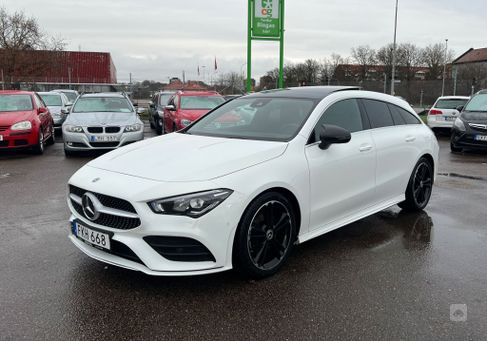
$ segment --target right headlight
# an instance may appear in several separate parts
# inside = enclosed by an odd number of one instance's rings
[[[158,214],[175,215],[182,215],[194,218],[197,218],[207,213],[216,207],[232,194],[234,192],[229,189],[217,189],[207,191],[187,194],[155,200],[148,203],[153,212]]]
[[[456,120],[454,122],[454,126],[461,131],[466,131],[466,128],[464,123],[460,118],[456,118]]]
[[[83,133],[83,128],[80,126],[65,125],[64,128],[65,131],[73,133]]]

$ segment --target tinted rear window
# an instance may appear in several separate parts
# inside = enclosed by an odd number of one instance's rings
[[[377,128],[390,126],[394,126],[394,122],[388,108],[387,104],[383,102],[372,100],[366,99],[362,100],[364,105],[371,124],[372,128]]]
[[[466,99],[440,99],[434,106],[434,108],[441,109],[456,109],[458,106],[462,106],[466,104],[468,100]]]

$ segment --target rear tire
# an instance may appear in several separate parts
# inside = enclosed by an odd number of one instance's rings
[[[427,205],[431,197],[433,182],[433,166],[427,158],[422,157],[415,166],[412,173],[406,190],[406,200],[398,204],[399,207],[407,211],[422,211]]]
[[[296,217],[290,202],[286,197],[277,192],[268,192],[258,197],[248,206],[243,215],[237,229],[234,241],[233,260],[235,267],[249,277],[254,278],[263,278],[275,274],[283,265],[292,251],[296,238]]]

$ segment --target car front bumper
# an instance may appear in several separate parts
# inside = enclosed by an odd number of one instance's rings
[[[0,141],[0,150],[5,149],[19,149],[32,147],[38,144],[38,133],[31,131],[13,131],[7,130],[0,133],[1,136]]]
[[[208,274],[227,270],[232,268],[232,255],[233,239],[242,213],[244,209],[243,205],[244,199],[242,194],[234,192],[222,203],[204,216],[195,219],[184,216],[180,216],[156,214],[151,210],[147,202],[154,199],[215,188],[215,184],[204,182],[198,184],[164,183],[104,171],[85,167],[70,180],[71,184],[89,191],[129,201],[135,209],[140,219],[140,225],[132,229],[125,230],[99,225],[90,221],[76,210],[72,202],[68,197],[68,204],[72,214],[70,219],[71,225],[69,237],[73,244],[90,257],[107,263],[153,275],[167,276]],[[212,260],[176,260],[167,258],[143,237],[155,237],[166,238],[176,237],[199,242],[211,253]],[[122,255],[117,255],[89,244],[74,235],[73,222],[77,222],[86,227],[111,235],[111,239],[129,248],[138,257],[136,261]],[[130,188],[137,188],[136,192],[141,194],[131,199],[123,196],[123,189],[120,185],[120,181],[130,183]],[[87,179],[97,178],[102,179],[94,183]],[[185,249],[174,249],[184,255]],[[162,195],[160,190],[153,191],[158,188],[162,190]]]
[[[143,129],[136,132],[121,132],[114,134],[100,134],[78,133],[74,133],[63,130],[63,134],[64,146],[66,150],[74,151],[91,150],[100,150],[113,149],[135,142],[143,140],[144,136]],[[103,138],[108,137],[113,141],[97,142],[96,139]]]
[[[487,131],[483,132],[477,132],[470,129],[466,132],[462,132],[455,128],[452,128],[451,142],[455,147],[460,148],[467,148],[472,149],[487,150],[487,141],[476,140],[476,136],[481,135],[487,136]]]

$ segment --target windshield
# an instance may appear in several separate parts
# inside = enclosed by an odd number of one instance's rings
[[[61,95],[51,94],[40,94],[40,96],[44,102],[47,106],[62,106],[62,104]]]
[[[459,106],[464,106],[466,102],[467,104],[468,99],[440,99],[436,104],[434,107],[438,109],[455,109]]]
[[[71,103],[72,103],[77,99],[78,95],[76,93],[70,92],[63,92]]]
[[[313,100],[307,99],[269,98],[242,98],[231,101],[217,109],[193,124],[186,132],[190,134],[221,137],[264,140],[279,141],[288,141],[297,134],[313,109],[316,104]]]
[[[224,102],[225,102],[224,98],[219,96],[181,96],[181,109],[203,109],[205,110],[212,109]]]
[[[468,103],[465,108],[465,111],[476,111],[487,112],[487,93],[485,94],[479,94],[474,96]]]
[[[0,112],[26,111],[33,110],[33,105],[32,100],[30,95],[0,95]]]
[[[160,97],[159,102],[161,106],[163,106],[167,105],[167,104],[169,100],[172,96],[172,94],[161,94]]]
[[[117,112],[124,113],[133,112],[128,102],[125,98],[111,97],[82,97],[77,100],[73,109],[73,113],[92,112]]]

